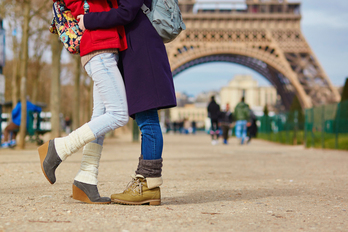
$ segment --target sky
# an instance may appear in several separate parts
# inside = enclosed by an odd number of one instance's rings
[[[301,9],[302,19],[301,24],[302,32],[331,81],[336,86],[343,86],[348,73],[348,0],[300,0],[287,2],[302,2]],[[231,63],[215,62],[195,66],[175,76],[174,80],[176,91],[183,92],[192,95],[196,95],[200,92],[214,90],[219,90],[222,86],[227,85],[234,75],[241,74],[251,74],[258,81],[261,86],[271,85],[264,77],[252,70],[243,66]]]

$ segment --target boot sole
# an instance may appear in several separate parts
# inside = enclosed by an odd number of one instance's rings
[[[124,200],[115,199],[111,199],[111,201],[118,204],[129,205],[142,205],[146,204],[153,205],[161,205],[161,199],[155,199],[147,200],[139,202],[123,201]]]
[[[43,173],[47,180],[52,184],[53,184],[47,176],[45,172],[43,167],[43,163],[47,155],[49,145],[49,141],[45,143],[38,148],[39,158],[40,156],[41,168]]]
[[[79,188],[73,184],[73,193],[72,198],[76,200],[90,204],[110,204],[111,202],[112,201],[104,202],[94,202],[90,201],[90,200],[84,191],[83,191]]]

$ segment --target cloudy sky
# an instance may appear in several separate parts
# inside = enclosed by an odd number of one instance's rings
[[[291,2],[302,2],[301,12],[302,14],[302,31],[308,42],[324,69],[335,86],[342,86],[348,76],[348,0],[304,0]],[[222,86],[227,84],[232,77],[237,74],[251,74],[259,81],[260,85],[269,85],[267,80],[252,70],[239,65],[228,63],[209,63],[196,66],[189,69],[178,75],[174,78],[175,86],[177,91],[184,92],[195,95],[202,91],[219,90]]]

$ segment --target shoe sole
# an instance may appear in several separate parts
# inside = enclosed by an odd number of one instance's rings
[[[111,202],[112,201],[104,202],[94,202],[90,201],[90,200],[84,191],[83,191],[79,188],[73,184],[73,193],[72,198],[76,200],[90,204],[110,204]]]
[[[52,184],[53,184],[47,176],[45,172],[43,167],[43,163],[47,155],[49,145],[49,141],[45,143],[38,148],[39,158],[40,156],[41,168],[43,173],[47,180]]]
[[[161,200],[160,199],[144,200],[146,201],[136,202],[125,201],[117,199],[111,199],[111,201],[118,204],[129,205],[142,205],[146,204],[153,205],[159,205],[161,204]]]

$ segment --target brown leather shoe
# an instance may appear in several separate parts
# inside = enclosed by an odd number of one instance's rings
[[[136,175],[128,185],[126,189],[123,193],[111,195],[111,201],[119,204],[138,205],[148,204],[151,205],[160,205],[161,203],[161,197],[160,188],[158,187],[154,187],[156,188],[149,189],[147,183],[146,178],[140,175]]]

